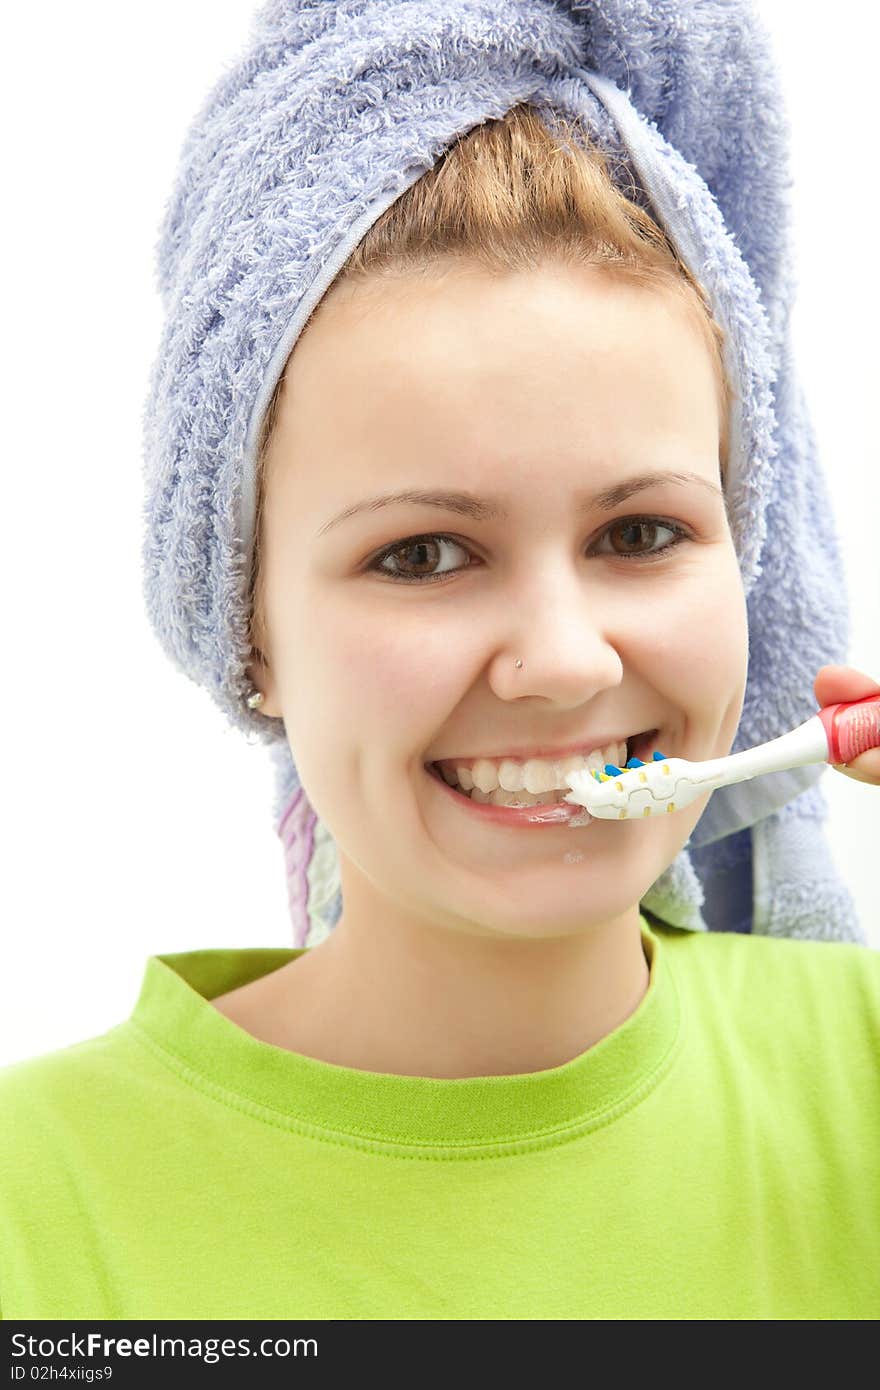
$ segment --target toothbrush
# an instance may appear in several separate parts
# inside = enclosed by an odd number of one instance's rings
[[[770,773],[824,761],[835,764],[849,763],[863,752],[880,745],[880,695],[875,694],[859,700],[828,705],[792,731],[760,746],[718,759],[694,762],[654,752],[650,764],[632,757],[622,769],[608,763],[603,773],[586,769],[569,773],[565,780],[573,790],[562,799],[566,802],[584,807],[591,817],[624,820],[674,812],[683,809],[708,791]]]

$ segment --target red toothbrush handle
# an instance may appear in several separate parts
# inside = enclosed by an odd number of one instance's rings
[[[819,711],[818,716],[822,721],[828,741],[828,762],[834,764],[847,764],[867,750],[880,746],[880,694],[875,694],[859,700],[832,704]]]

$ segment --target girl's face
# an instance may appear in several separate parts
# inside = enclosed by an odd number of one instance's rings
[[[280,715],[309,800],[338,843],[345,922],[441,926],[482,936],[532,938],[566,935],[637,915],[639,901],[687,840],[709,797],[677,814],[633,821],[513,828],[476,815],[425,770],[431,761],[596,744],[656,729],[654,745],[668,755],[702,760],[729,752],[741,712],[748,658],[747,611],[720,486],[718,394],[709,351],[687,307],[669,292],[646,291],[596,270],[551,267],[494,277],[475,267],[334,291],[323,303],[288,363],[269,460],[263,540],[268,667],[250,668],[266,694],[265,713]],[[403,490],[429,492],[437,503],[373,500]],[[440,498],[441,492],[469,499],[468,508]]]

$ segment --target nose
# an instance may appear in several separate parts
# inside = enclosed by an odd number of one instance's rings
[[[517,618],[491,663],[490,682],[494,691],[501,699],[542,698],[563,707],[580,705],[599,693],[620,686],[624,666],[611,633],[607,615],[597,604],[597,593],[589,593],[582,580],[547,571],[529,583],[527,592],[519,592],[513,602]]]

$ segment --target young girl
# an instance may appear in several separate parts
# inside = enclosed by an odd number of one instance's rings
[[[0,1302],[4,1318],[429,1319],[871,1318],[880,1314],[877,1041],[880,971],[824,849],[817,766],[755,780],[649,821],[558,820],[566,770],[664,754],[703,760],[777,736],[823,705],[880,691],[873,679],[840,665],[823,577],[837,557],[785,350],[787,276],[777,220],[782,155],[762,37],[733,5],[688,8],[690,27],[616,6],[273,3],[259,13],[249,51],[213,94],[191,132],[160,250],[168,321],[148,404],[147,604],[168,653],[276,756],[295,945],[151,956],[132,1015],[107,1034],[6,1069],[0,1078]],[[880,784],[877,749],[839,770]]]

